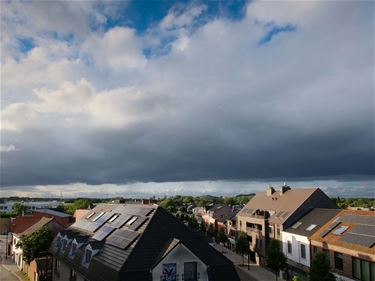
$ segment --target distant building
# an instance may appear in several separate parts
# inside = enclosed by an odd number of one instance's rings
[[[284,185],[277,191],[271,186],[264,192],[258,192],[244,207],[237,215],[237,230],[245,232],[248,236],[250,247],[250,259],[259,264],[263,264],[265,260],[266,250],[269,240],[273,239],[281,241],[281,231],[293,225],[296,221],[313,208],[329,208],[336,209],[337,207],[327,195],[318,188],[298,189],[292,189],[288,186]]]
[[[65,227],[67,227],[71,225],[74,221],[74,219],[71,215],[64,213],[52,210],[42,209],[38,209],[38,210],[29,215],[23,215],[18,216],[12,220],[11,225],[10,231],[13,233],[17,234],[22,232],[33,225],[42,218],[44,217],[49,218],[54,218],[57,222]]]
[[[239,280],[234,265],[225,257],[205,242],[177,219],[162,208],[155,205],[129,204],[99,204],[84,218],[79,220],[68,229],[59,233],[50,248],[50,252],[54,255],[54,281],[64,280],[77,281],[90,280],[88,281],[145,280],[165,281],[170,280],[202,281],[209,280],[221,281]]]
[[[282,249],[287,258],[291,276],[297,275],[300,280],[308,280],[308,274],[311,264],[310,237],[317,231],[327,222],[340,212],[340,209],[323,209],[317,208],[312,210],[307,214],[298,220],[290,227],[281,232],[282,240]]]
[[[368,211],[342,210],[315,233],[311,236],[312,254],[313,258],[318,252],[322,252],[326,254],[330,262],[332,272],[336,275],[337,280],[354,280],[371,281],[375,280],[375,216],[373,211]]]
[[[74,216],[75,220],[79,220],[87,216],[87,215],[90,211],[90,209],[76,209],[73,215],[73,218]]]
[[[61,201],[54,200],[52,201],[9,201],[2,203],[0,203],[0,212],[11,213],[13,210],[13,205],[16,203],[20,203],[28,208],[29,212],[38,209],[42,209],[57,208],[61,203]]]
[[[198,222],[201,220],[205,223],[207,227],[211,224],[218,232],[222,229],[226,230],[226,222],[227,220],[232,218],[236,214],[231,206],[219,205],[208,205],[210,206],[202,207],[196,207],[194,210],[194,215]]]

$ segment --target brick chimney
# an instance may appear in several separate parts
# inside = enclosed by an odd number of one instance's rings
[[[275,190],[270,184],[266,191],[266,195],[268,196],[272,196],[272,195],[275,191]]]
[[[280,195],[281,195],[285,193],[289,190],[291,189],[290,186],[289,187],[285,181],[284,185],[280,188]]]

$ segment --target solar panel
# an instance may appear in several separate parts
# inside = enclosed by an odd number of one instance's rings
[[[106,241],[107,243],[125,250],[139,235],[139,233],[125,229],[117,229],[113,234],[108,237]]]
[[[116,227],[114,228],[119,228],[123,226],[132,216],[128,214],[121,214],[112,224],[111,222],[111,226]]]
[[[348,226],[340,226],[340,227],[333,231],[332,234],[336,235],[340,235],[348,229]]]
[[[342,236],[339,241],[354,244],[360,245],[366,247],[372,247],[375,243],[375,237],[373,236],[360,235],[352,233],[349,233]]]
[[[369,225],[357,225],[352,228],[350,232],[353,233],[365,235],[374,236],[375,238],[375,226]]]
[[[146,217],[141,217],[137,219],[129,228],[129,229],[136,230],[149,218]]]
[[[340,220],[344,222],[350,222],[358,224],[363,224],[368,225],[375,226],[375,216],[357,215],[344,215]]]
[[[331,223],[320,235],[320,237],[324,238],[323,237],[325,236],[333,229],[338,225],[340,224],[340,221],[335,221]]]
[[[93,236],[92,238],[98,240],[98,241],[102,241],[104,239],[113,232],[116,228],[113,228],[115,227],[104,225],[106,226],[101,227]]]

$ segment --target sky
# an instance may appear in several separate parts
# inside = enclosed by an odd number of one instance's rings
[[[1,1],[1,118],[0,175],[1,195],[54,196],[139,196],[187,194],[235,195],[265,190],[269,184],[280,186],[285,180],[293,188],[320,187],[331,196],[352,196],[375,197],[374,34],[374,2],[370,1],[180,1]]]

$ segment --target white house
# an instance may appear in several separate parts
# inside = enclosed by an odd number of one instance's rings
[[[289,267],[291,270],[291,276],[297,275],[302,280],[307,280],[307,276],[311,265],[311,248],[310,237],[323,225],[337,214],[341,210],[337,209],[324,209],[316,208],[309,212],[290,227],[281,232],[282,244],[282,249],[288,260]]]

